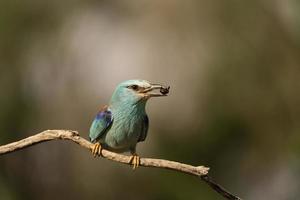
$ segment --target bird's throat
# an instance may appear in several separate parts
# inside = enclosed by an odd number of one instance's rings
[[[127,117],[138,116],[145,115],[146,113],[145,109],[146,103],[146,101],[140,101],[134,104],[126,102],[120,102],[120,103],[116,105],[112,105],[111,109],[114,116],[116,115],[116,117],[118,116]]]

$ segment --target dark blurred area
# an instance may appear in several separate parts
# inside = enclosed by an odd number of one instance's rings
[[[115,86],[123,80],[139,78],[170,85],[170,95],[166,98],[149,100],[147,107],[150,120],[150,128],[146,142],[139,144],[137,150],[142,157],[153,157],[179,161],[195,165],[203,165],[211,167],[210,174],[219,183],[245,199],[261,200],[265,199],[292,200],[299,198],[300,178],[300,124],[300,2],[295,0],[256,1],[201,1],[197,0],[183,1],[176,0],[91,1],[33,1],[1,0],[0,5],[0,145],[15,141],[47,129],[67,129],[78,130],[83,137],[87,138],[90,124],[99,108],[108,102]],[[132,172],[130,167],[103,159],[94,159],[91,154],[71,142],[57,141],[42,144],[0,157],[0,199],[11,200],[46,199],[221,199],[221,197],[198,179],[169,171],[141,168]]]

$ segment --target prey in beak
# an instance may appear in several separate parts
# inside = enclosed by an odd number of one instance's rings
[[[163,86],[159,84],[151,84],[151,86],[143,89],[139,92],[142,93],[146,98],[155,97],[167,96],[167,95],[169,92],[170,86]]]

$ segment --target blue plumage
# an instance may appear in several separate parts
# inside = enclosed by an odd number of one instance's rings
[[[138,166],[139,162],[138,156],[136,154],[136,144],[145,140],[146,139],[149,125],[149,120],[145,110],[145,106],[148,99],[152,97],[166,96],[169,89],[158,84],[152,84],[147,81],[141,80],[130,80],[122,83],[117,86],[113,94],[109,105],[104,107],[97,114],[91,126],[89,137],[92,142],[97,142],[93,151],[93,155],[100,155],[102,146],[103,147],[113,151],[118,152],[130,151],[134,157],[133,162],[134,168]],[[154,92],[157,88],[161,92]]]
[[[91,141],[94,142],[105,133],[110,126],[113,120],[111,110],[107,107],[109,106],[104,106],[97,114],[90,128],[90,132],[89,136]]]
[[[145,115],[143,119],[142,126],[142,128],[140,136],[138,140],[138,142],[146,141],[144,140],[146,139],[149,126],[149,120],[147,115]]]

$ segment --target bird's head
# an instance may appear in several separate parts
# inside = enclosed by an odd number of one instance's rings
[[[149,98],[154,97],[158,97],[167,96],[170,87],[166,87],[162,85],[158,84],[153,84],[145,80],[128,80],[119,84],[116,88],[114,92],[111,101],[112,105],[113,104],[124,102],[131,104],[136,104],[140,102],[142,103],[147,101]]]

